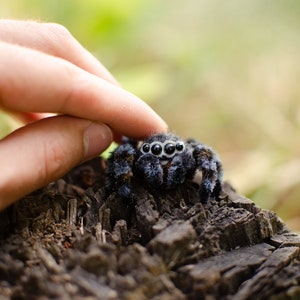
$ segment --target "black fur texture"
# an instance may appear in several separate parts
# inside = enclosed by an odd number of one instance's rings
[[[201,202],[206,202],[209,197],[213,197],[218,198],[221,190],[222,178],[222,164],[214,150],[208,146],[192,139],[184,141],[177,136],[172,134],[156,134],[145,140],[140,142],[126,138],[120,146],[115,149],[108,160],[106,187],[108,193],[117,192],[120,197],[124,199],[131,199],[132,193],[132,183],[134,179],[142,181],[151,194],[158,195],[181,184],[186,180],[192,180],[197,170],[202,171],[202,177],[199,188],[199,194]]]

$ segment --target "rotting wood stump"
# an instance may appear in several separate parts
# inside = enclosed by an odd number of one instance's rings
[[[272,212],[258,208],[251,200],[237,194],[229,184],[224,183],[221,201],[209,200],[205,205],[199,202],[196,183],[189,182],[171,191],[164,198],[155,199],[140,186],[134,186],[134,200],[127,204],[112,193],[105,202],[103,188],[105,162],[98,158],[75,168],[63,178],[28,196],[1,213],[0,224],[1,243],[0,248],[0,299],[151,299],[300,299],[300,257],[299,253],[300,239],[297,235],[289,231],[279,218]]]

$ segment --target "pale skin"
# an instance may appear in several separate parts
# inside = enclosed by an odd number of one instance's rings
[[[24,121],[24,126],[0,140],[0,211],[6,207],[27,194],[60,177],[77,164],[98,155],[106,149],[116,136],[124,135],[139,139],[145,138],[151,134],[167,131],[167,125],[150,107],[137,97],[121,88],[115,79],[97,59],[79,44],[68,31],[62,25],[22,21],[0,20],[0,108],[11,113]]]

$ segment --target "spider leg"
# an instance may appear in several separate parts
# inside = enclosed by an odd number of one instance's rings
[[[206,202],[209,197],[213,195],[217,198],[221,190],[222,176],[222,165],[217,155],[211,148],[203,144],[199,144],[194,147],[193,155],[196,161],[197,168],[202,171],[202,180],[200,185],[199,194],[202,201]]]
[[[217,158],[216,162],[217,170],[217,178],[215,187],[213,193],[216,198],[218,198],[221,192],[222,188],[223,173],[223,169],[222,164],[218,157]]]
[[[108,161],[106,173],[107,174],[106,179],[106,189],[108,193],[116,191],[120,197],[126,199],[130,198],[131,194],[131,185],[133,173],[133,166],[136,155],[136,151],[133,145],[128,143],[129,144],[124,144],[119,146],[112,154]]]
[[[139,174],[144,177],[145,180],[148,186],[151,190],[156,190],[162,185],[163,181],[163,169],[158,158],[154,156],[149,154],[146,154],[141,156],[136,160],[135,166]]]
[[[181,155],[175,156],[172,160],[170,166],[169,166],[166,180],[167,188],[171,188],[175,186],[184,182],[187,176],[192,178],[194,174],[196,169],[195,166],[195,161],[190,155],[187,151]]]

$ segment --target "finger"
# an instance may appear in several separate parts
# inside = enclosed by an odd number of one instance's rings
[[[108,124],[112,128],[119,133],[135,138],[143,138],[153,133],[166,131],[167,125],[153,110],[140,99],[128,92],[71,64],[67,61],[32,50],[9,44],[0,42],[0,105],[7,109],[22,112],[40,112],[63,113]]]
[[[21,197],[33,191],[62,176],[70,169],[84,159],[90,158],[98,154],[106,149],[112,141],[112,132],[106,125],[96,124],[90,121],[68,116],[58,116],[38,121],[20,129],[0,141],[0,163],[1,167],[0,182],[0,209],[2,209]]]
[[[55,115],[56,114],[46,113],[38,113],[26,112],[22,113],[8,112],[9,113],[16,119],[20,121],[25,124],[28,124],[44,118],[50,117]]]
[[[93,74],[102,78],[118,86],[119,84],[106,68],[89,52],[74,38],[66,28],[61,25],[53,23],[41,23],[29,21],[4,20],[0,20],[0,40],[9,43],[15,44],[29,48],[35,49],[48,54],[62,58]]]

